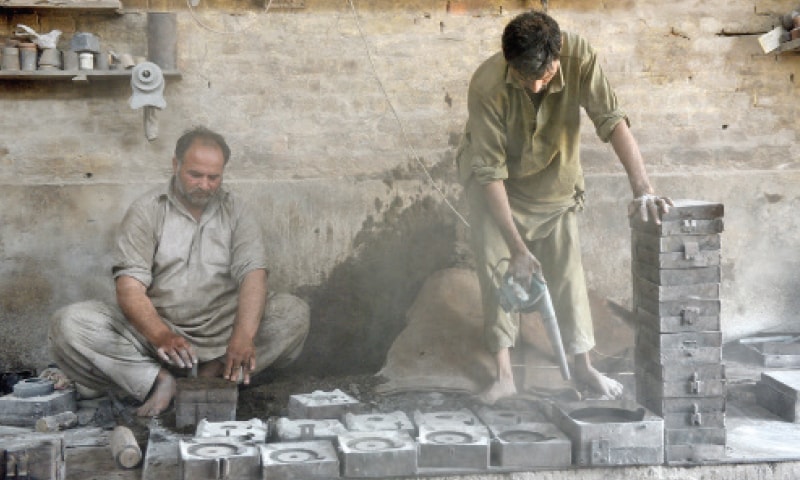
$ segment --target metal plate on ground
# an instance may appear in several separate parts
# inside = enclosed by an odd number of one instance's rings
[[[263,477],[272,480],[313,479],[316,478],[335,478],[339,476],[339,461],[333,444],[326,440],[306,442],[287,442],[264,444],[259,445],[263,472]]]
[[[394,432],[348,432],[338,436],[338,444],[341,455],[342,473],[344,477],[385,477],[414,475],[417,471],[417,447],[412,437],[404,432],[392,431]]]
[[[425,468],[446,469],[455,471],[470,470],[484,470],[489,467],[490,453],[489,430],[484,426],[438,425],[421,424],[419,428],[418,445],[418,468]]]

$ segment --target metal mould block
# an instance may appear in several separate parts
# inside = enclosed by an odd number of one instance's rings
[[[455,411],[426,412],[416,411],[413,413],[414,421],[419,428],[423,425],[435,426],[478,426],[482,425],[480,419],[471,411],[467,408]]]
[[[232,441],[226,437],[218,438],[208,437],[179,441],[179,471],[181,480],[196,480],[261,479],[261,470],[260,453],[255,444]]]
[[[515,425],[526,423],[547,423],[547,417],[538,411],[532,410],[527,411],[496,409],[488,407],[481,407],[476,413],[480,420],[484,424],[490,427],[497,427]]]
[[[761,374],[761,379],[757,382],[756,389],[756,394],[757,402],[763,407],[787,421],[791,422],[800,423],[800,396],[798,392],[800,389],[800,371],[794,369],[793,371],[765,372]]]
[[[637,400],[645,407],[659,415],[682,414],[693,411],[696,405],[701,413],[722,412],[726,411],[726,396],[712,397],[682,398],[668,398],[658,397],[652,392],[646,391],[637,391]]]
[[[74,389],[58,390],[46,395],[26,397],[21,397],[11,394],[0,397],[0,424],[16,426],[34,426],[37,420],[42,417],[54,415],[68,411],[76,411],[76,402]]]
[[[275,424],[275,428],[277,436],[280,441],[321,440],[335,440],[337,436],[347,432],[347,428],[339,420],[331,419],[298,419],[294,420],[283,417],[277,420]]]
[[[644,222],[638,215],[630,216],[630,225],[633,230],[656,234],[661,236],[678,235],[693,235],[714,234],[722,232],[724,227],[722,219],[724,212],[724,206],[720,203],[680,199],[682,200],[673,200],[675,204],[668,213],[662,216],[662,221],[660,225],[650,222]]]
[[[512,425],[489,426],[492,435],[491,456],[493,464],[503,467],[555,468],[570,466],[572,462],[571,443],[564,433],[551,423],[520,423]]]
[[[692,254],[680,253],[673,252],[661,253],[637,247],[632,249],[634,260],[638,263],[642,263],[665,269],[691,269],[695,268],[719,266],[721,262],[721,258],[720,251],[702,250]]]
[[[672,465],[690,465],[723,459],[726,455],[726,445],[702,444],[693,444],[691,445],[667,445],[665,448],[665,459],[667,464]]]
[[[233,421],[236,417],[236,409],[238,397],[238,389],[237,384],[221,378],[180,378],[177,382],[177,389],[175,399],[176,427],[180,429],[192,425],[196,425],[204,418],[210,421],[219,422]]]
[[[659,317],[679,317],[682,324],[689,324],[695,318],[707,316],[719,316],[721,309],[721,303],[719,299],[708,299],[688,298],[672,301],[667,301],[659,299],[652,299],[640,296],[636,298],[636,311],[639,312],[643,310]]]
[[[436,425],[423,424],[419,426],[418,443],[418,468],[438,468],[454,470],[488,470],[490,457],[490,440],[488,427],[481,426]]]
[[[721,234],[703,235],[676,235],[665,237],[645,233],[633,230],[632,233],[632,244],[641,249],[648,250],[659,253],[678,253],[690,255],[696,251],[719,251],[721,248]]]
[[[406,414],[400,410],[395,412],[387,413],[357,414],[349,413],[345,414],[345,425],[349,431],[403,431],[412,435],[415,431],[414,425]]]
[[[12,436],[0,436],[0,478],[9,480],[24,479],[51,480],[64,480],[66,476],[65,445],[63,434],[55,434],[32,433]]]
[[[720,298],[720,287],[719,283],[709,283],[689,285],[681,285],[665,286],[656,284],[640,277],[635,278],[638,295],[659,301],[678,301],[686,299],[709,299],[714,300]]]
[[[721,331],[721,326],[720,315],[700,315],[700,309],[696,308],[688,307],[681,310],[680,314],[675,316],[657,316],[640,307],[636,309],[636,317],[638,322],[642,325],[662,333],[674,333],[696,331]]]
[[[780,333],[764,334],[739,340],[739,343],[755,353],[762,366],[770,368],[783,368],[800,367],[800,334],[788,332],[782,334]]]
[[[339,477],[340,466],[336,451],[330,441],[311,441],[309,442],[297,442],[262,444],[258,446],[260,450],[263,478],[273,480],[315,479],[320,478],[328,479]]]
[[[663,420],[644,408],[632,402],[620,401],[582,401],[554,405],[554,418],[557,424],[572,441],[573,464],[584,466],[619,465],[638,465],[661,464],[664,460],[664,429]]]
[[[268,427],[264,422],[256,418],[246,421],[211,422],[203,418],[197,425],[195,437],[223,437],[231,439],[232,441],[262,443],[266,442],[268,435]]]
[[[681,368],[674,368],[670,366],[657,364],[641,359],[637,359],[636,368],[637,391],[646,391],[657,397],[667,398],[682,397],[695,397],[726,396],[726,381],[724,365],[720,364],[696,365],[691,369]]]
[[[726,445],[726,428],[711,427],[709,428],[675,429],[669,429],[665,430],[665,440],[667,445],[684,445],[701,444]]]
[[[696,268],[678,269],[672,269],[662,268],[638,262],[635,262],[632,268],[636,272],[637,276],[655,284],[663,286],[696,285],[694,284],[718,284],[721,280],[720,266],[713,266]]]
[[[299,394],[290,396],[288,408],[290,418],[322,419],[341,418],[348,412],[359,412],[363,410],[364,406],[356,399],[338,389],[329,392],[321,391],[315,391],[309,394]]]
[[[721,360],[722,347],[721,332],[687,332],[664,334],[652,333],[645,329],[640,327],[636,335],[635,358],[654,363],[681,367],[705,364],[719,364]]]
[[[417,470],[417,446],[411,436],[404,432],[349,432],[338,436],[338,447],[341,454],[342,468],[342,475],[346,477],[383,477],[415,475]]]

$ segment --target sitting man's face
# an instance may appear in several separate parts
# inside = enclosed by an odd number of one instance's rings
[[[176,179],[176,190],[181,201],[188,207],[197,209],[205,207],[217,192],[222,183],[224,166],[224,158],[223,153],[219,146],[210,142],[203,142],[198,140],[194,142],[186,152],[183,161],[174,161],[173,166]]]

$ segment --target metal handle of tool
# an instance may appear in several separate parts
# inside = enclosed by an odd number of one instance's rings
[[[501,307],[508,312],[515,311],[525,313],[538,311],[540,314],[554,352],[557,358],[562,377],[567,381],[571,378],[557,320],[547,285],[543,277],[536,275],[531,276],[529,289],[526,293],[526,298],[521,298],[515,292],[513,278],[507,274],[502,277],[498,294]],[[492,273],[497,281],[498,266],[503,262],[511,262],[508,258],[500,259],[492,269]]]
[[[559,328],[549,292],[545,283],[544,288],[544,293],[537,304],[537,309],[540,313],[551,344],[557,359],[563,380],[570,380],[571,377],[561,337]]]

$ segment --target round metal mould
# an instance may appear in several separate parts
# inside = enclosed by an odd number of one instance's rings
[[[207,443],[192,445],[187,448],[188,453],[192,455],[207,458],[218,458],[236,455],[242,452],[242,447],[233,444],[220,442],[218,443]]]
[[[24,398],[47,395],[54,391],[54,385],[52,381],[38,377],[36,378],[29,378],[18,381],[13,387],[14,396]]]
[[[498,435],[499,438],[504,441],[510,443],[535,443],[548,441],[554,439],[555,437],[545,435],[539,432],[523,430],[508,430]]]
[[[642,408],[636,410],[632,410],[610,407],[590,407],[573,411],[569,413],[569,417],[575,420],[587,423],[597,424],[608,423],[623,423],[638,422],[643,420],[645,415],[645,410]]]
[[[474,437],[468,433],[456,431],[439,431],[429,433],[426,437],[427,440],[433,443],[439,444],[452,445],[474,443],[475,441]]]
[[[320,460],[322,457],[316,452],[314,450],[301,448],[287,448],[289,449],[277,450],[270,453],[270,459],[278,462],[287,463],[307,463],[305,462]]]
[[[363,438],[355,439],[348,442],[347,445],[351,449],[359,451],[383,451],[398,448],[398,445],[393,441],[391,439],[379,437],[365,437]]]

